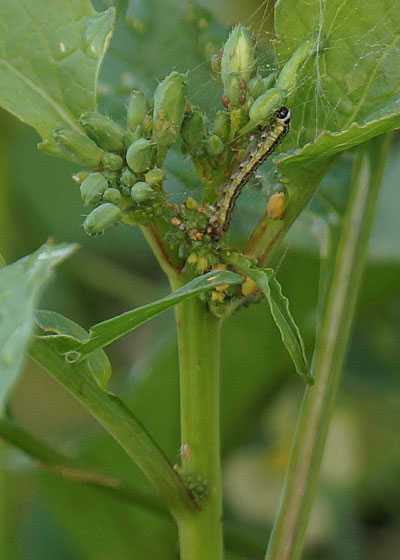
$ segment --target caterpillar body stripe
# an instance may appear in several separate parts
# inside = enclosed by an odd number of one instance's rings
[[[289,131],[290,125],[290,110],[282,105],[273,115],[267,128],[263,130],[260,140],[255,149],[250,152],[247,158],[240,162],[238,170],[232,174],[229,180],[222,189],[221,195],[215,214],[211,217],[209,222],[211,231],[220,239],[224,233],[230,222],[235,203],[242,189],[252,175],[258,168],[275,150]]]

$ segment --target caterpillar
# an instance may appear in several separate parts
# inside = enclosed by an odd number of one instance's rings
[[[289,131],[291,114],[289,109],[283,106],[275,111],[268,126],[262,131],[260,140],[254,150],[250,152],[247,158],[240,162],[238,170],[233,173],[228,181],[222,189],[221,196],[218,202],[216,211],[211,217],[209,221],[209,232],[221,238],[228,226],[230,222],[236,201],[242,189],[252,175],[258,168],[275,150]]]

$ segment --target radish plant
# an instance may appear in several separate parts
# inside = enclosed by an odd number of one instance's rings
[[[220,367],[221,325],[230,323],[232,315],[265,301],[293,366],[305,386],[281,502],[265,554],[267,560],[299,559],[352,324],[371,227],[390,143],[390,132],[400,126],[399,101],[400,79],[396,69],[399,37],[398,13],[388,0],[379,3],[332,2],[279,0],[274,6],[275,40],[268,44],[256,39],[251,29],[239,24],[229,31],[192,2],[136,0],[98,3],[98,12],[88,0],[35,0],[1,0],[0,105],[37,131],[41,138],[38,148],[51,156],[67,159],[77,166],[72,178],[81,195],[84,231],[90,236],[108,235],[113,228],[140,228],[172,289],[165,297],[99,322],[86,331],[73,320],[53,311],[37,309],[40,295],[55,266],[77,249],[75,245],[48,241],[33,253],[0,269],[0,394],[3,413],[0,435],[55,472],[175,519],[181,560],[223,559],[225,531],[226,554],[233,558],[263,557],[243,528],[235,530],[224,517],[221,477],[220,406]],[[157,491],[158,498],[135,485],[122,482],[48,446],[24,430],[9,416],[8,401],[24,362],[27,354],[83,405],[135,463]],[[180,458],[169,456],[122,398],[106,390],[113,370],[104,348],[146,322],[173,307],[179,352]],[[281,243],[301,212],[321,233],[321,273],[314,349],[306,347],[279,280],[278,259]],[[321,198],[318,211],[307,209],[321,181],[341,153],[350,149],[352,169],[345,212],[337,212]],[[239,240],[232,226],[243,191],[260,171],[265,180],[263,205],[244,242]],[[195,72],[199,63],[202,72],[210,72],[207,87],[196,86]],[[173,176],[181,184],[186,182],[191,177],[181,197],[174,198]],[[125,74],[134,83],[127,88],[115,81]],[[98,80],[103,61],[108,84]],[[155,416],[161,413],[155,393],[153,404]],[[176,61],[167,45],[176,41]],[[252,370],[241,372],[251,385]],[[177,556],[166,546],[164,559]]]

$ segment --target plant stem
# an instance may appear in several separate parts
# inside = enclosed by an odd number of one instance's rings
[[[219,386],[220,320],[211,314],[199,298],[193,298],[176,306],[176,319],[178,339],[180,372],[181,422],[181,441],[185,451],[182,455],[182,475],[185,480],[189,476],[201,476],[208,482],[208,496],[201,504],[203,509],[198,512],[191,512],[177,518],[180,541],[181,560],[223,560],[222,523],[222,503],[219,422]],[[178,288],[176,280],[172,281],[174,289]]]
[[[301,555],[309,515],[316,486],[322,456],[340,379],[363,271],[364,263],[385,161],[389,146],[389,136],[376,138],[357,149],[355,156],[349,202],[343,222],[336,258],[335,269],[332,279],[313,363],[315,387],[307,387],[300,412],[289,465],[278,515],[275,521],[266,555],[266,560],[297,560]]]
[[[79,401],[99,422],[121,446],[153,484],[164,499],[173,516],[198,509],[187,488],[164,454],[141,423],[118,397],[101,389],[94,381],[83,373],[79,364],[69,364],[62,355],[47,342],[45,337],[35,337],[30,348],[30,356],[47,371]]]
[[[170,252],[164,243],[159,229],[155,223],[153,223],[141,227],[142,232],[160,266],[168,277],[177,275],[182,265],[176,255]]]

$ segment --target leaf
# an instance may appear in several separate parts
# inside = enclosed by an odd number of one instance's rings
[[[34,310],[44,285],[51,276],[52,268],[71,254],[76,246],[63,244],[57,245],[45,244],[35,252],[13,264],[0,269],[0,408],[3,409],[9,392],[15,383],[23,363],[25,349],[30,339],[33,327],[33,320]]]
[[[70,363],[85,359],[90,353],[109,344],[156,316],[177,304],[203,292],[207,291],[221,284],[239,284],[242,280],[240,276],[229,271],[211,271],[205,275],[195,278],[179,289],[162,299],[155,302],[135,309],[97,324],[90,328],[87,340],[81,341],[75,337],[62,335],[52,337],[58,344],[59,352],[65,354]]]
[[[238,253],[226,252],[223,256],[225,262],[235,267],[242,273],[249,277],[254,281],[265,296],[269,304],[272,316],[280,332],[283,342],[291,357],[296,369],[297,373],[302,376],[307,384],[312,384],[313,380],[310,374],[302,338],[299,330],[290,312],[288,299],[283,295],[281,287],[275,276],[275,272],[271,269],[262,269],[257,267],[255,262]]]
[[[280,62],[285,63],[297,47],[314,33],[318,34],[319,46],[317,51],[302,68],[297,80],[298,86],[287,101],[293,110],[293,117],[291,133],[286,145],[292,148],[314,142],[307,147],[304,157],[314,157],[328,151],[327,155],[365,141],[369,138],[400,126],[400,76],[397,70],[400,45],[400,13],[391,0],[383,0],[379,4],[369,1],[358,3],[356,11],[352,0],[335,0],[325,3],[315,0],[311,0],[305,4],[289,0],[280,0],[276,6],[275,17],[276,32],[279,40],[276,51]],[[316,142],[313,140],[322,133]]]
[[[76,119],[81,112],[96,110],[96,85],[98,72],[111,35],[114,16],[114,8],[97,14],[88,0],[36,0],[32,2],[21,0],[0,0],[0,34],[2,38],[0,46],[0,105],[37,130],[44,139],[50,138],[51,132],[59,126],[81,131]]]
[[[40,327],[41,330],[59,335],[65,335],[73,337],[79,340],[83,340],[88,337],[88,333],[81,327],[69,319],[55,312],[49,311],[37,311],[35,315],[36,324]],[[105,353],[101,350],[97,350],[91,354],[88,358],[82,365],[82,369],[87,368],[87,373],[93,377],[100,387],[105,388],[110,380],[111,374],[111,368],[110,363]],[[56,348],[58,347],[57,340],[51,335],[44,335],[47,342],[51,344],[52,340],[54,341]]]
[[[313,195],[319,183],[337,154],[381,134],[400,127],[400,76],[398,72],[398,58],[400,50],[400,12],[390,0],[375,3],[371,1],[357,3],[356,11],[352,0],[335,0],[323,3],[319,0],[302,3],[291,0],[280,0],[275,7],[275,26],[278,40],[276,52],[281,65],[285,63],[296,49],[313,35],[317,34],[319,38],[319,48],[300,69],[293,92],[288,96],[287,105],[292,110],[291,130],[283,143],[284,152],[275,160],[287,191],[287,206],[279,236],[283,236]],[[275,245],[277,235],[273,221],[269,221],[261,245],[270,246]]]

